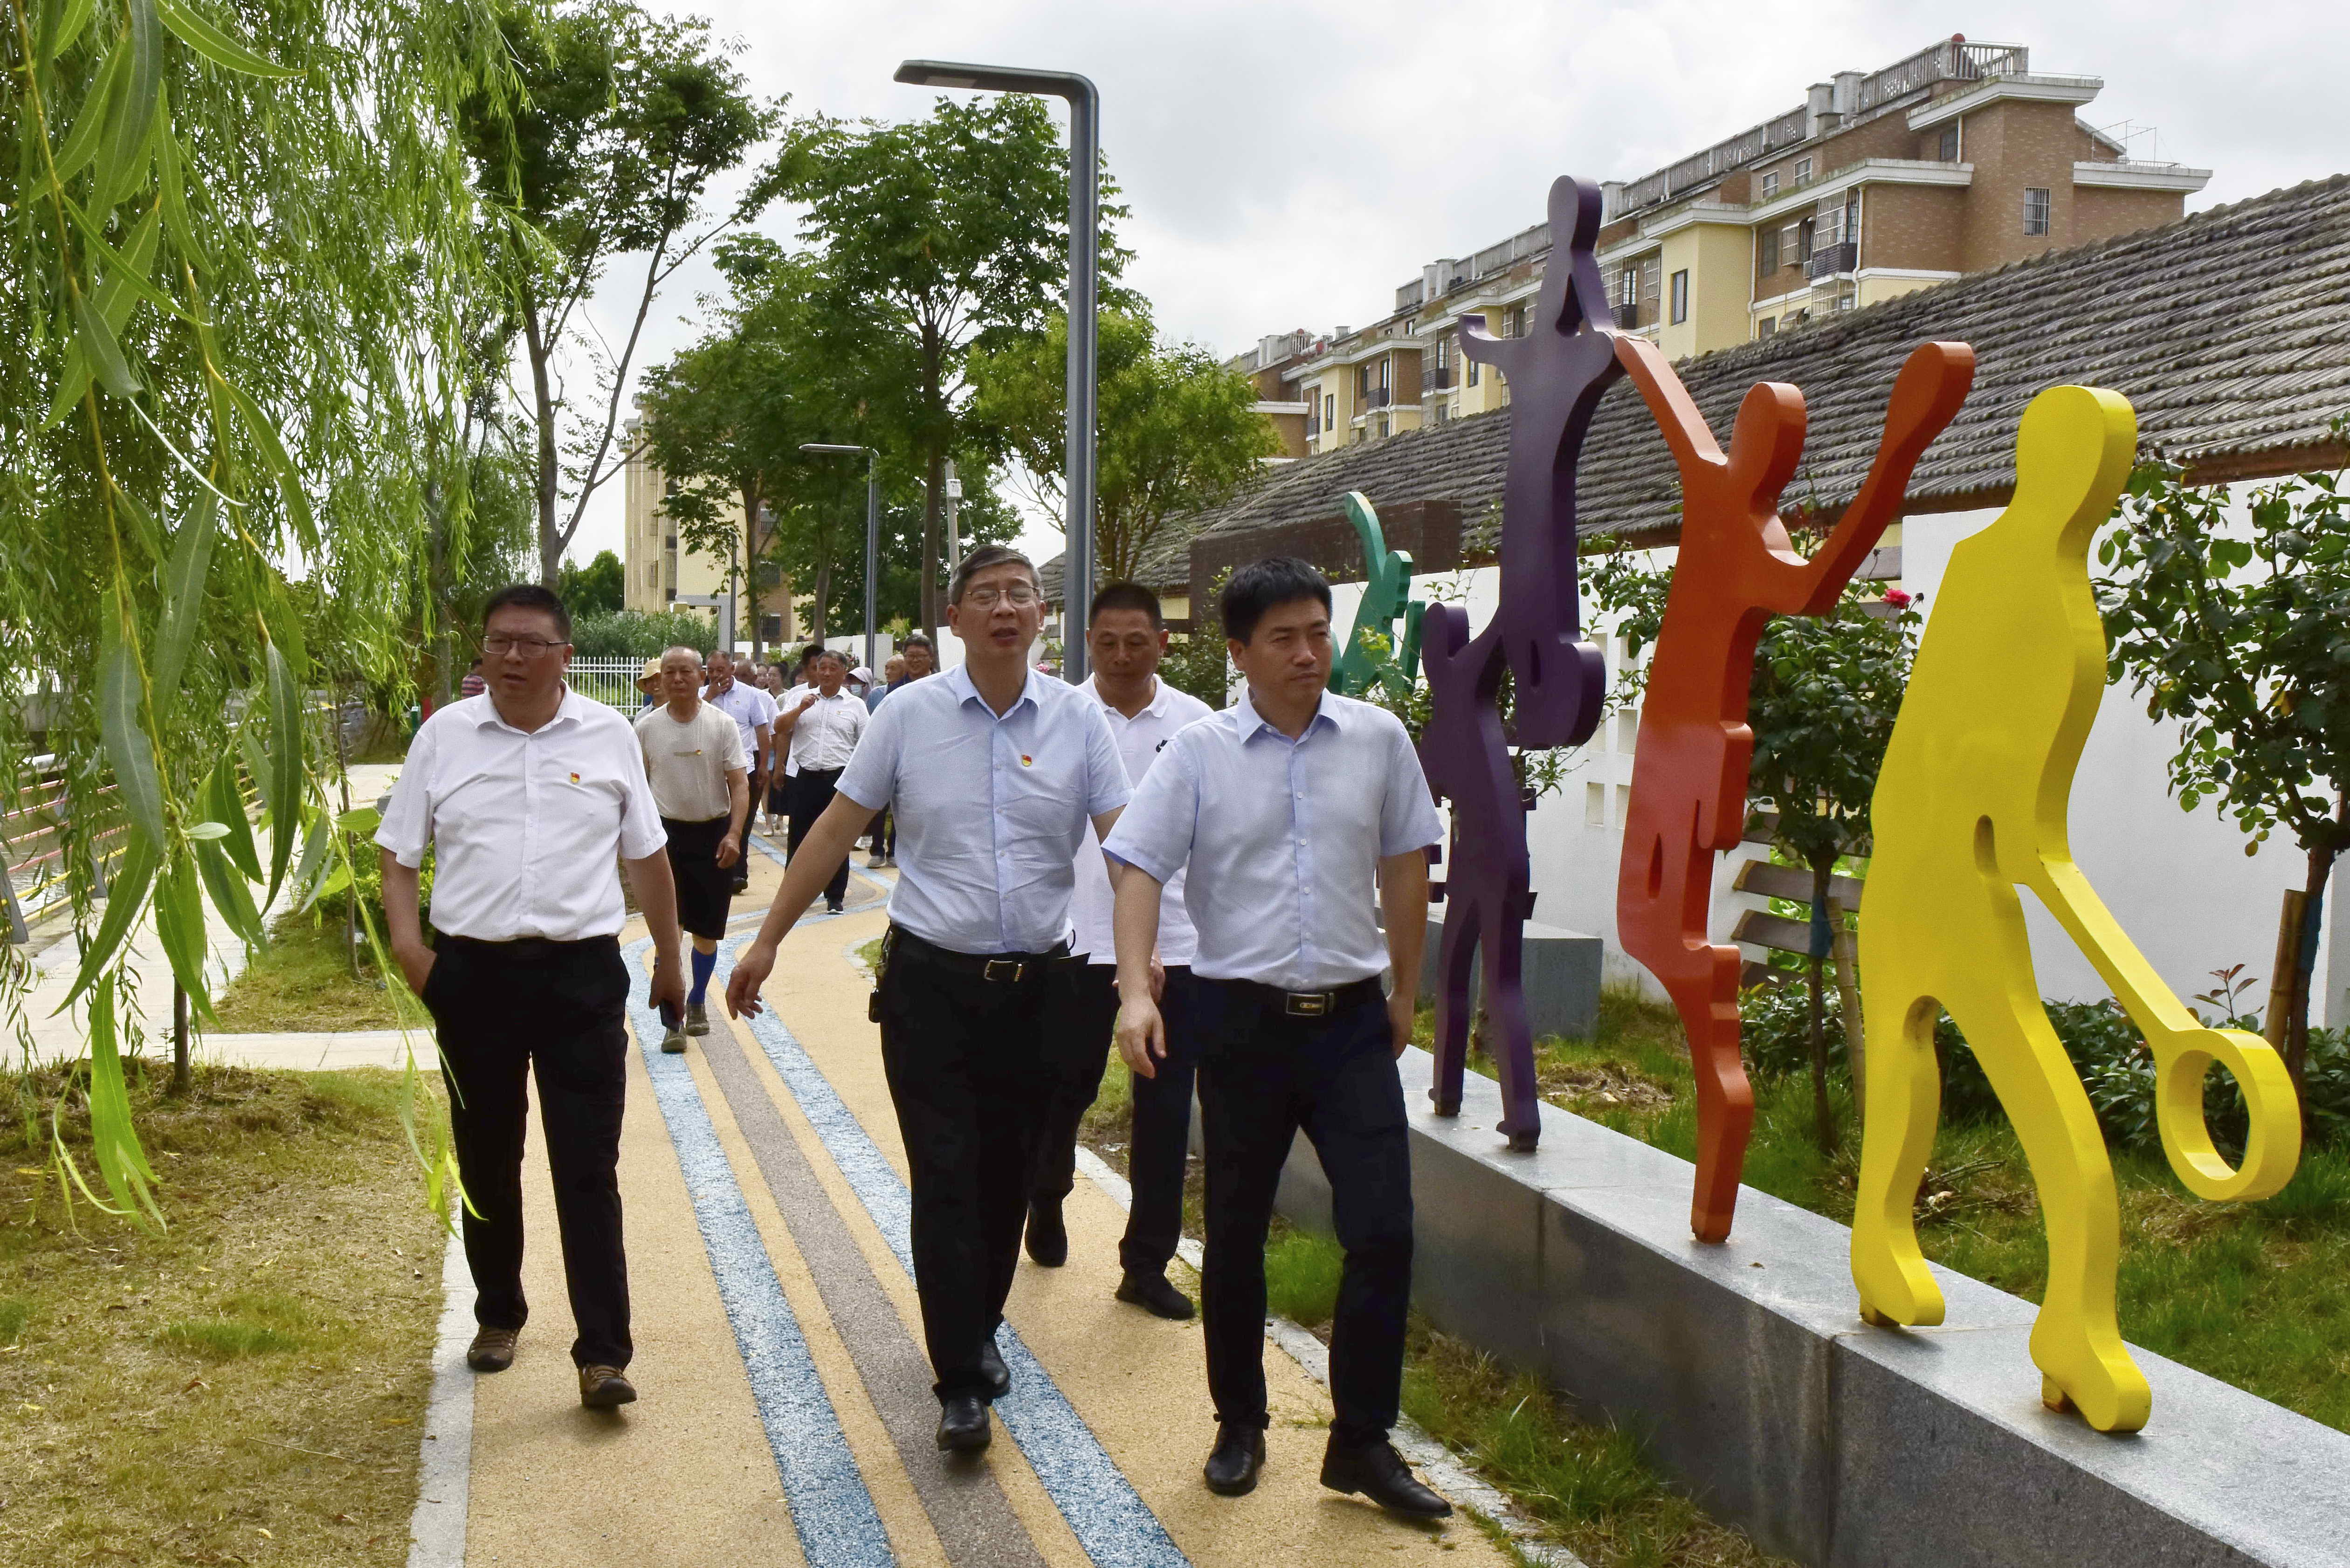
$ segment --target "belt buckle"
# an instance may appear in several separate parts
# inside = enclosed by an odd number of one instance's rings
[[[983,971],[983,980],[992,982],[1006,980],[1017,984],[1024,977],[1025,966],[1024,961],[1002,959],[994,959],[987,961]]]
[[[1330,1008],[1330,995],[1326,992],[1284,993],[1284,1011],[1289,1016],[1317,1017],[1326,1015]]]

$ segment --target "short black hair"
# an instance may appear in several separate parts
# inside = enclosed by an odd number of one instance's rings
[[[851,668],[847,655],[837,650],[819,647],[811,650],[809,660],[811,664],[818,663],[827,659],[831,659],[839,661],[845,669]]]
[[[1326,578],[1307,562],[1294,556],[1270,556],[1251,563],[1235,571],[1222,592],[1220,612],[1227,639],[1247,644],[1263,616],[1277,606],[1310,598],[1318,601],[1326,615],[1332,607],[1332,594]]]
[[[1097,590],[1089,607],[1088,626],[1107,610],[1139,610],[1147,614],[1154,628],[1163,628],[1165,625],[1158,595],[1147,587],[1131,581],[1116,580],[1104,585]]]
[[[560,597],[542,585],[531,583],[512,583],[492,593],[483,607],[482,619],[484,629],[492,615],[500,609],[511,607],[545,612],[551,617],[562,639],[568,643],[572,634],[571,616]]]
[[[822,655],[827,650],[824,643],[812,641],[799,649],[797,655],[797,661],[800,666],[804,667]]]
[[[935,653],[935,648],[931,639],[927,632],[917,630],[910,633],[901,645],[899,651],[902,653],[905,649],[918,647]]]
[[[1034,563],[1023,553],[1002,544],[983,544],[971,550],[954,566],[949,583],[949,603],[959,605],[972,577],[981,571],[1007,564],[1017,565],[1025,570],[1033,586],[1041,588],[1041,582]]]

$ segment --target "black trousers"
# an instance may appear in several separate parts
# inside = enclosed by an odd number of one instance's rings
[[[1236,982],[1199,980],[1194,986],[1207,1186],[1202,1307],[1210,1388],[1219,1420],[1264,1428],[1268,1422],[1263,1367],[1265,1241],[1280,1172],[1301,1127],[1318,1153],[1332,1192],[1335,1228],[1345,1256],[1331,1340],[1332,1440],[1357,1444],[1383,1438],[1398,1417],[1413,1250],[1410,1175],[1402,1095],[1385,1006],[1374,996],[1320,1018],[1289,1016],[1260,989]]]
[[[821,770],[804,769],[790,781],[787,856],[795,856],[816,822],[833,799],[843,769]],[[844,900],[849,874],[846,857],[824,889],[828,902]]]
[[[1181,1213],[1198,1042],[1196,981],[1187,966],[1168,967],[1160,1004],[1168,1053],[1149,1079],[1130,1073],[1131,1120],[1128,1176],[1131,1188],[1129,1220],[1119,1248],[1122,1268],[1135,1274],[1163,1275],[1181,1236]]]
[[[1015,1272],[1049,1079],[1043,1045],[1056,989],[1073,985],[1082,961],[1032,954],[997,955],[991,979],[978,961],[936,948],[893,926],[884,950],[879,990],[882,1057],[910,1170],[912,1257],[926,1341],[940,1398],[988,1394],[979,1357],[999,1325]]]
[[[525,1074],[536,1070],[571,1310],[577,1333],[571,1350],[576,1364],[625,1367],[631,1358],[629,1293],[617,1163],[624,1106],[628,1043],[623,1019],[629,981],[615,936],[565,943],[534,939],[492,943],[442,935],[422,996],[435,1021],[449,1089],[455,1155],[471,1207],[463,1216],[463,1241],[477,1292],[475,1316],[482,1325],[520,1329],[529,1316],[521,1277],[524,1241],[521,1171],[527,1110]]]
[[[1058,990],[1046,1028],[1044,1060],[1049,1081],[1041,1112],[1039,1139],[1031,1202],[1055,1206],[1074,1189],[1075,1149],[1080,1124],[1097,1096],[1110,1048],[1118,1005],[1114,964],[1072,965],[1069,983]]]

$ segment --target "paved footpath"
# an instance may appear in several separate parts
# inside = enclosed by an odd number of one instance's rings
[[[1198,1479],[1213,1434],[1197,1324],[1167,1324],[1112,1300],[1123,1211],[1106,1189],[1083,1180],[1068,1203],[1071,1262],[1057,1271],[1023,1262],[1002,1340],[1014,1390],[996,1406],[997,1442],[975,1463],[941,1457],[910,1266],[905,1165],[855,950],[884,929],[878,880],[861,877],[846,915],[806,921],[785,944],[755,1023],[713,1016],[712,1031],[681,1056],[663,1056],[645,996],[646,944],[631,942],[633,1055],[620,1168],[631,1267],[639,1403],[610,1415],[580,1409],[567,1351],[570,1333],[542,1146],[529,1149],[526,1286],[537,1314],[511,1371],[490,1378],[444,1371],[431,1429],[470,1458],[470,1474],[431,1444],[414,1568],[553,1563],[864,1568],[897,1563],[972,1568],[1173,1568],[1185,1564],[1500,1563],[1504,1557],[1466,1517],[1429,1528],[1398,1522],[1316,1484],[1328,1398],[1294,1361],[1267,1346],[1274,1419],[1263,1483],[1248,1499],[1219,1500]],[[763,859],[744,911],[763,909],[776,872]],[[452,1313],[442,1355],[454,1358],[471,1323]],[[722,949],[722,980],[754,914]]]

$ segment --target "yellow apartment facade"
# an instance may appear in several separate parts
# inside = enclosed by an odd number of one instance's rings
[[[698,607],[722,622],[730,603],[735,607],[733,637],[747,645],[753,629],[748,614],[748,587],[740,576],[741,565],[753,555],[748,527],[739,501],[729,509],[735,537],[735,558],[681,545],[674,522],[661,506],[669,486],[665,475],[645,454],[637,438],[638,422],[631,419],[626,427],[632,452],[621,474],[624,507],[624,608],[645,611]],[[789,581],[766,588],[758,640],[766,646],[791,642],[796,636]]]

